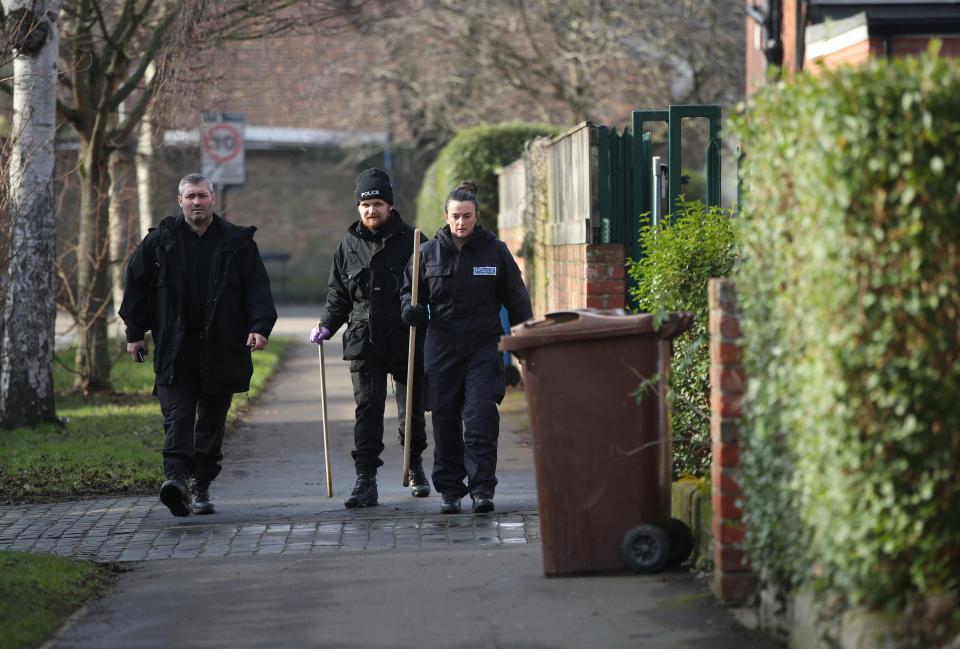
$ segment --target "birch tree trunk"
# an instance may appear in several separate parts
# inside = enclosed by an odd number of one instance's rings
[[[53,186],[58,38],[57,17],[60,0],[6,0],[4,7],[8,21],[17,16],[22,37],[15,42],[12,136],[14,140],[9,169],[10,258],[3,310],[3,354],[0,360],[0,427],[11,428],[55,420],[52,367],[54,349],[55,299],[57,288]]]
[[[130,245],[130,231],[135,231],[137,221],[133,207],[133,199],[131,182],[133,157],[127,149],[119,149],[112,155],[109,167],[110,198],[109,211],[110,280],[111,284],[112,306],[108,319],[113,323],[112,334],[115,340],[115,349],[121,353],[126,350],[125,328],[124,324],[117,314],[123,297],[126,262]]]
[[[153,207],[155,160],[155,127],[156,113],[155,106],[152,102],[147,109],[139,127],[135,158],[139,212],[139,232],[141,240],[146,236],[150,228],[154,226],[157,222]],[[155,66],[152,62],[148,65],[145,75],[145,80],[148,84],[153,80],[155,73]]]

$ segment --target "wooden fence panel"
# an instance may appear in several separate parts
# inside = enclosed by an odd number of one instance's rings
[[[550,245],[593,243],[595,239],[594,230],[599,228],[599,204],[597,190],[597,162],[598,158],[596,126],[586,122],[555,140],[550,146],[548,153],[548,188],[550,215]]]

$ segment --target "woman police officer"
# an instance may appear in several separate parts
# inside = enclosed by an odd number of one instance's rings
[[[461,498],[470,493],[474,513],[488,513],[494,509],[499,418],[498,405],[505,394],[504,367],[497,345],[502,332],[500,309],[505,306],[512,326],[533,317],[530,300],[517,263],[504,243],[479,224],[477,185],[464,180],[448,196],[443,207],[447,224],[437,232],[436,237],[421,246],[418,306],[411,305],[412,263],[407,265],[401,297],[403,321],[412,326],[427,327],[424,354],[426,380],[425,409],[431,409],[435,442],[432,481],[442,497],[441,513],[459,513]]]

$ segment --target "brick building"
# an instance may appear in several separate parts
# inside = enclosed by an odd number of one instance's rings
[[[256,240],[267,258],[276,296],[282,301],[319,301],[325,293],[329,266],[337,242],[356,215],[353,188],[357,172],[367,166],[389,167],[396,187],[397,208],[408,222],[415,217],[415,202],[425,164],[410,151],[391,146],[383,89],[368,82],[359,102],[353,84],[372,63],[370,50],[350,39],[316,34],[287,34],[278,38],[232,41],[176,72],[159,104],[157,148],[152,203],[158,218],[176,212],[176,182],[186,173],[201,170],[200,128],[203,114],[227,112],[244,115],[246,179],[242,186],[228,186],[218,210],[235,223],[258,226]],[[76,174],[76,147],[69,135],[57,144],[58,234],[60,255],[69,257],[76,238],[79,199]],[[133,174],[124,193],[131,211],[137,206]],[[385,160],[385,150],[390,145],[390,161]],[[135,227],[130,246],[138,238]]]
[[[831,68],[844,64],[858,65],[871,58],[915,55],[925,50],[931,39],[936,38],[943,42],[941,53],[946,56],[960,56],[960,3],[955,0],[928,1],[878,0],[867,2],[848,0],[748,0],[746,24],[746,92],[749,97],[765,82],[772,66],[778,66],[788,75],[805,70],[815,71],[821,65]]]

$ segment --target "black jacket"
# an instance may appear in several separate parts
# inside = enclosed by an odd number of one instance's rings
[[[399,296],[403,281],[404,268],[412,254],[414,229],[404,222],[396,210],[392,210],[390,219],[378,232],[371,232],[356,220],[349,228],[337,247],[331,267],[325,304],[321,313],[321,324],[334,333],[346,322],[348,326],[343,339],[343,356],[345,360],[360,361],[375,360],[385,362],[391,372],[406,374],[409,327],[401,321]],[[417,356],[422,358],[421,345],[417,345]],[[421,242],[426,240],[421,233]]]
[[[245,344],[250,332],[269,337],[277,318],[268,277],[257,246],[253,239],[256,228],[235,225],[213,215],[222,236],[212,259],[207,279],[209,305],[204,333],[202,359],[203,391],[209,393],[233,393],[247,391],[253,371],[250,349]],[[185,227],[183,215],[166,217],[157,228],[152,229],[133,253],[127,265],[125,291],[119,314],[125,323],[128,343],[143,340],[146,332],[151,330],[155,346],[153,361],[157,384],[172,384],[185,379],[174,375],[174,362],[183,339],[185,326],[184,313],[187,282],[200,278],[187,278],[185,256],[176,229]]]
[[[443,336],[454,343],[458,352],[467,353],[485,344],[498,340],[503,333],[500,317],[501,306],[506,307],[511,326],[532,318],[531,303],[518,266],[508,248],[488,230],[477,224],[474,231],[461,250],[457,250],[447,225],[438,231],[436,237],[422,246],[418,303],[429,305],[430,315],[428,330],[430,336]],[[410,304],[412,264],[407,267],[402,298],[403,304]]]

